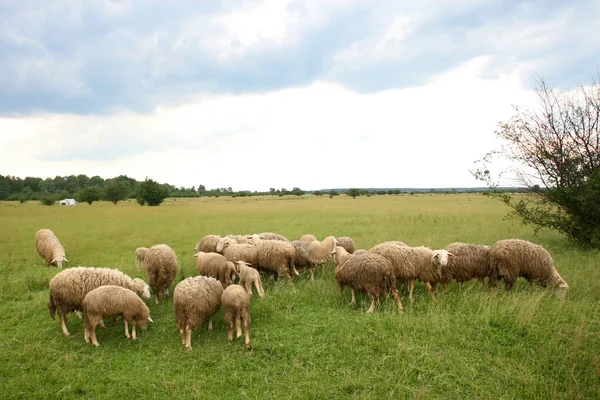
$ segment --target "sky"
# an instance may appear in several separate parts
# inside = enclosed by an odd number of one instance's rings
[[[536,107],[535,84],[541,77],[553,86],[568,89],[590,83],[600,69],[600,42],[597,38],[600,4],[599,0],[522,0],[204,0],[200,1],[76,0],[2,0],[0,4],[0,175],[50,177],[83,174],[107,179],[121,175],[180,186],[264,191],[275,188],[312,190],[330,188],[436,188],[485,186],[470,174],[475,162],[500,144],[493,134],[499,123],[514,115],[514,105],[526,108]]]

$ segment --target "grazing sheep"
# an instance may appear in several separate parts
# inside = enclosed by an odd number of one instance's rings
[[[141,271],[142,267],[143,262],[144,264],[145,257],[149,249],[145,247],[139,247],[137,248],[136,249],[136,266],[138,271]]]
[[[322,264],[328,262],[331,258],[331,254],[336,244],[336,240],[334,236],[329,236],[321,242],[315,241],[306,242],[306,249],[308,252],[310,259],[316,264]]]
[[[233,240],[234,242],[238,244],[252,244],[251,235],[227,235],[226,238],[234,239]]]
[[[123,316],[125,327],[125,336],[136,341],[136,324],[145,329],[148,322],[153,322],[150,316],[149,307],[131,290],[120,286],[112,285],[103,285],[87,293],[82,303],[85,319],[84,339],[86,343],[92,342],[97,348],[99,344],[96,337],[95,330],[97,325],[102,323],[102,319],[111,316]],[[129,324],[132,324],[132,332],[131,337],[129,331]]]
[[[450,257],[448,261],[447,268],[442,268],[442,277],[440,282],[445,290],[447,283],[451,282],[453,279],[460,283],[468,281],[472,279],[477,279],[478,283],[483,285],[485,278],[490,276],[490,246],[456,242],[446,246],[445,249],[456,257]]]
[[[336,239],[336,246],[340,246],[344,248],[349,254],[353,254],[355,250],[355,245],[353,239],[349,237],[339,237],[337,238]]]
[[[240,284],[243,283],[249,295],[252,296],[252,285],[253,283],[260,298],[264,298],[264,292],[260,275],[258,271],[250,266],[251,265],[243,261],[238,261],[233,263],[234,271],[240,279]]]
[[[68,312],[83,310],[82,304],[86,294],[96,288],[105,285],[116,285],[132,290],[139,296],[145,299],[150,299],[150,293],[149,286],[142,280],[138,278],[133,279],[117,269],[84,267],[74,267],[60,272],[53,277],[49,283],[49,300],[48,307],[50,312],[50,316],[54,319],[57,310],[60,317],[62,329],[65,336],[71,336],[66,326]]]
[[[338,268],[342,265],[349,259],[354,255],[349,253],[344,247],[340,246],[336,246],[332,252],[333,257],[336,265],[336,269]]]
[[[318,240],[315,235],[310,234],[306,234],[300,237],[302,238],[298,239],[303,242],[307,242],[318,241]]]
[[[438,302],[430,283],[440,282],[442,275],[442,267],[446,267],[450,257],[454,257],[454,255],[445,250],[435,250],[425,247],[416,247],[402,246],[395,243],[385,242],[373,247],[369,253],[382,255],[390,261],[393,267],[395,278],[401,280],[410,281],[409,296],[411,303],[413,302],[414,283],[417,279],[424,283],[434,302]]]
[[[289,241],[285,236],[278,234],[270,232],[265,232],[258,234],[265,240],[277,240],[289,242]]]
[[[219,235],[210,234],[203,237],[197,244],[194,248],[194,254],[201,251],[207,253],[212,252],[216,252],[216,248],[218,243],[221,238]]]
[[[245,346],[247,350],[251,350],[250,337],[249,338],[250,315],[250,295],[239,285],[231,285],[223,291],[221,298],[221,302],[224,312],[224,319],[229,326],[228,341],[231,343],[233,339],[234,319],[235,320],[236,332],[236,338],[239,338],[242,334],[241,323],[243,320],[243,326],[245,334]]]
[[[350,286],[352,290],[352,304],[356,303],[355,296],[355,291],[366,292],[371,298],[371,305],[366,313],[373,313],[381,295],[390,292],[393,294],[398,306],[398,311],[403,313],[403,309],[399,294],[395,286],[395,279],[392,265],[389,260],[380,255],[367,253],[350,257],[343,265],[336,267],[335,278],[340,288],[341,295],[345,286]]]
[[[173,297],[173,305],[176,322],[178,326],[182,341],[188,352],[192,352],[191,339],[192,331],[206,321],[209,320],[208,330],[212,332],[212,317],[221,308],[221,298],[223,291],[222,284],[212,277],[198,276],[187,278],[178,283],[174,290]]]
[[[44,260],[47,265],[54,265],[61,269],[63,262],[69,262],[66,258],[65,251],[59,240],[51,230],[47,229],[41,229],[36,232],[35,236],[36,248],[38,253]]]
[[[358,249],[354,251],[353,255],[357,255],[364,254],[368,253],[368,250],[362,249]]]
[[[258,268],[275,274],[276,277],[282,276],[286,277],[291,281],[293,275],[298,275],[295,266],[295,247],[289,242],[274,240],[258,240],[254,246],[255,246],[257,253],[257,263],[253,264]]]
[[[177,257],[172,248],[165,244],[160,244],[151,247],[148,252],[145,258],[146,269],[149,280],[149,284],[156,296],[156,305],[168,294],[168,289],[175,279],[179,269]]]
[[[224,255],[227,261],[234,262],[241,260],[253,265],[257,263],[257,250],[255,246],[251,244],[238,244],[235,240],[231,238],[225,237],[220,240],[217,246],[216,251]]]
[[[548,285],[554,288],[556,296],[562,299],[565,299],[569,286],[561,277],[556,269],[552,258],[549,252],[543,247],[528,241],[517,239],[508,239],[496,242],[490,249],[490,261],[491,269],[504,279],[506,289],[510,290],[518,277],[523,277],[531,283],[535,283],[544,287]]]
[[[302,268],[306,267],[309,268],[310,278],[312,280],[314,280],[314,276],[316,265],[310,257],[308,252],[306,248],[306,242],[299,240],[294,241],[290,242],[294,247],[295,251],[294,260],[294,264],[295,268]]]
[[[231,276],[234,271],[232,268],[233,264],[228,262],[228,260],[221,254],[213,252],[207,253],[203,252],[199,252],[194,255],[197,259],[196,261],[198,274],[201,275],[213,277],[221,282],[224,289],[231,284]]]

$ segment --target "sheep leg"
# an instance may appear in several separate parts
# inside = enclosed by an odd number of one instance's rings
[[[398,307],[398,311],[399,313],[403,313],[404,312],[403,307],[401,303],[401,301],[398,290],[394,288],[392,288],[391,291],[397,303]]]
[[[97,347],[99,347],[100,346],[97,340],[95,331],[97,326],[96,323],[94,323],[90,326],[90,330],[88,335],[91,340],[93,345]]]
[[[212,331],[213,329],[212,320],[212,316],[209,320],[208,331]]]
[[[371,295],[371,305],[369,309],[365,312],[369,314],[374,312],[376,307],[376,302],[378,301],[378,297],[376,301],[376,297],[373,295]]]
[[[245,283],[245,287],[246,291],[251,298],[253,296],[252,287],[252,282],[251,282],[247,280]],[[258,287],[257,290],[258,292]]]
[[[428,282],[426,282],[426,286],[432,298],[434,303],[437,303],[437,299],[435,295],[434,291],[430,283]]]
[[[102,328],[106,328],[106,326],[103,321],[102,319],[99,324],[100,327]]]
[[[316,265],[310,265],[309,269],[310,273],[310,279],[314,281],[314,274],[316,269]]]
[[[260,298],[264,298],[264,290],[263,290],[261,282],[258,280],[257,279],[254,283],[257,291],[259,295]]]
[[[449,293],[447,292],[449,291],[446,283],[443,283],[442,286],[444,290],[445,293]]]
[[[127,318],[126,320],[125,318],[124,322],[125,330],[125,334],[126,338],[130,338],[131,337],[129,331]],[[135,325],[134,328],[132,329],[135,329]]]
[[[62,314],[60,315],[61,325],[64,336],[70,336],[70,332],[68,330],[66,326],[67,318],[65,315]]]
[[[86,343],[89,343],[90,341],[90,336],[89,331],[87,326],[85,326],[84,329],[84,339]]]
[[[191,340],[191,336],[192,330],[190,326],[188,326],[190,325],[186,326],[186,342],[185,340],[186,351],[190,352],[192,351]]]
[[[351,292],[352,296],[351,303],[349,304],[354,305],[356,304],[355,292],[355,289],[353,288],[351,288]]]
[[[186,339],[185,332],[183,328],[180,328],[179,330],[182,341],[182,344],[185,345],[186,345]]]
[[[414,290],[415,280],[413,279],[410,280],[409,291],[409,299],[411,303],[411,305],[414,301],[413,296],[413,292]]]
[[[251,347],[249,333],[249,317],[246,312],[243,317],[243,321],[245,334],[245,346],[247,350],[251,350]]]
[[[132,322],[132,340],[136,340],[136,324],[134,319]]]
[[[230,312],[226,312],[225,316],[224,316],[229,328],[228,335],[228,342],[231,343],[233,339],[233,335],[234,325],[233,317]]]
[[[236,338],[239,338],[241,335],[242,337],[241,320],[241,315],[238,314],[240,313],[236,313],[235,321],[236,323]]]
[[[79,319],[82,319],[82,312],[80,311],[75,311],[75,313]]]

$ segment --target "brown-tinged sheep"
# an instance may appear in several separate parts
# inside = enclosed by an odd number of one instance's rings
[[[349,237],[337,237],[336,240],[336,246],[340,246],[344,248],[349,254],[353,254],[355,250],[355,245],[353,239]]]
[[[241,260],[253,265],[257,263],[257,250],[255,246],[251,244],[240,244],[234,241],[236,240],[226,237],[220,240],[217,246],[216,251],[224,255],[227,261],[235,262]]]
[[[289,242],[274,240],[260,240],[254,244],[257,252],[257,263],[253,265],[260,269],[264,270],[271,273],[274,273],[276,277],[282,276],[287,278],[291,281],[293,275],[298,275],[295,266],[295,247]]]
[[[390,261],[392,265],[396,279],[410,281],[409,296],[409,300],[413,303],[413,298],[414,284],[417,279],[424,283],[434,302],[438,302],[431,284],[440,281],[442,268],[447,266],[448,258],[455,256],[445,250],[435,250],[425,247],[416,247],[402,246],[394,243],[384,242],[373,247],[369,253],[382,255]]]
[[[371,298],[371,305],[366,313],[373,313],[381,295],[391,292],[396,300],[399,312],[403,312],[403,308],[401,302],[399,294],[395,286],[395,278],[391,262],[381,255],[367,253],[350,257],[344,264],[336,268],[335,274],[335,278],[340,288],[341,295],[345,286],[350,286],[352,290],[352,304],[356,303],[355,296],[355,291],[359,291],[367,293]]]
[[[460,242],[456,242],[446,246],[445,249],[456,257],[450,257],[448,261],[447,268],[442,268],[442,277],[440,282],[445,290],[447,284],[451,282],[453,279],[460,283],[475,279],[483,286],[485,278],[490,276],[490,246],[465,243]]]
[[[41,229],[36,232],[35,236],[36,248],[38,253],[44,260],[47,265],[54,265],[61,269],[63,262],[69,262],[66,258],[65,251],[59,240],[50,229]]]
[[[568,284],[561,277],[556,269],[552,258],[550,254],[544,247],[525,240],[517,239],[507,239],[498,241],[491,246],[490,253],[490,265],[492,270],[497,272],[500,277],[504,280],[506,289],[510,290],[518,277],[523,277],[531,283],[535,283],[544,287],[548,285],[554,288],[556,296],[562,299],[566,298],[568,290]]]
[[[236,338],[239,338],[242,334],[241,323],[243,320],[243,327],[245,334],[245,346],[247,350],[251,350],[250,337],[249,338],[250,316],[250,295],[239,285],[231,285],[223,291],[221,298],[221,302],[224,312],[224,321],[229,325],[228,340],[231,343],[233,339],[234,321],[235,319],[236,333]]]
[[[309,270],[311,280],[314,280],[314,275],[316,267],[316,263],[311,260],[306,247],[306,242],[298,240],[290,242],[294,246],[295,252],[294,259],[294,263],[295,269],[302,268],[308,268]]]
[[[53,320],[57,311],[60,317],[62,329],[65,336],[71,336],[66,326],[68,312],[78,311],[82,311],[82,304],[86,294],[92,290],[104,285],[116,285],[132,290],[139,296],[145,299],[150,299],[150,293],[149,286],[142,280],[138,278],[133,279],[117,269],[84,267],[74,267],[60,272],[53,277],[49,283],[49,300],[48,307]]]
[[[258,234],[265,240],[277,240],[289,242],[289,241],[285,236],[278,234],[270,232],[264,232]]]
[[[306,248],[308,252],[310,259],[316,264],[322,264],[327,262],[331,260],[331,254],[336,244],[336,240],[334,236],[330,236],[321,241],[314,241],[306,242]]]
[[[201,275],[213,277],[221,282],[224,289],[231,284],[231,276],[234,271],[232,268],[233,264],[229,263],[227,259],[221,254],[214,252],[204,253],[206,252],[199,252],[194,255],[197,259],[196,261],[198,274]]]
[[[86,343],[92,342],[94,346],[99,347],[95,331],[97,325],[102,323],[103,318],[114,316],[122,316],[124,320],[125,330],[125,336],[136,341],[136,324],[145,329],[148,323],[153,321],[150,316],[149,307],[131,290],[120,286],[112,285],[103,285],[87,293],[82,304],[85,317],[85,322],[84,339]],[[129,324],[132,324],[132,334],[129,333]]]
[[[187,278],[178,283],[174,290],[173,297],[173,305],[176,322],[178,326],[182,341],[188,352],[192,351],[191,340],[192,331],[206,321],[209,321],[208,330],[212,332],[212,317],[221,308],[221,298],[223,291],[221,283],[212,277],[198,276]]]
[[[317,237],[314,235],[310,234],[306,234],[300,237],[302,238],[298,239],[303,242],[307,242],[318,241]]]
[[[368,253],[368,250],[364,249],[358,249],[354,251],[353,255],[357,255],[364,254]]]
[[[156,296],[156,305],[168,294],[168,289],[175,279],[179,269],[177,257],[172,248],[165,244],[160,244],[151,247],[148,252],[145,258],[145,263],[150,285]]]
[[[252,296],[252,285],[254,285],[260,298],[264,298],[264,291],[260,275],[258,271],[250,266],[251,265],[243,261],[238,261],[233,264],[235,272],[239,278],[241,284],[243,283],[249,295]]]
[[[252,244],[251,235],[227,235],[226,238],[228,238],[232,239],[235,243],[240,244]]]
[[[144,263],[145,257],[149,249],[146,247],[138,247],[135,252],[136,254],[136,266],[138,271],[139,271],[143,268],[142,264]]]
[[[210,234],[205,236],[198,242],[194,248],[194,254],[201,251],[207,253],[212,252],[216,252],[216,248],[218,243],[221,238],[219,235]]]
[[[354,255],[350,253],[342,246],[336,246],[332,252],[332,253],[336,267],[337,268],[338,268],[342,265],[349,259]]]

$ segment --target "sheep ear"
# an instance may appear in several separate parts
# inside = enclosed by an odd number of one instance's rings
[[[438,258],[439,257],[439,253],[435,253],[432,257],[432,260],[434,260]]]
[[[69,262],[68,258],[67,260],[66,257],[63,258],[64,262]]]
[[[51,264],[57,261],[57,258],[55,258],[49,263]]]
[[[456,255],[452,253],[448,252],[448,256],[451,258],[457,257],[456,256]]]
[[[154,322],[150,316],[148,316],[148,321],[152,323],[154,323]]]

